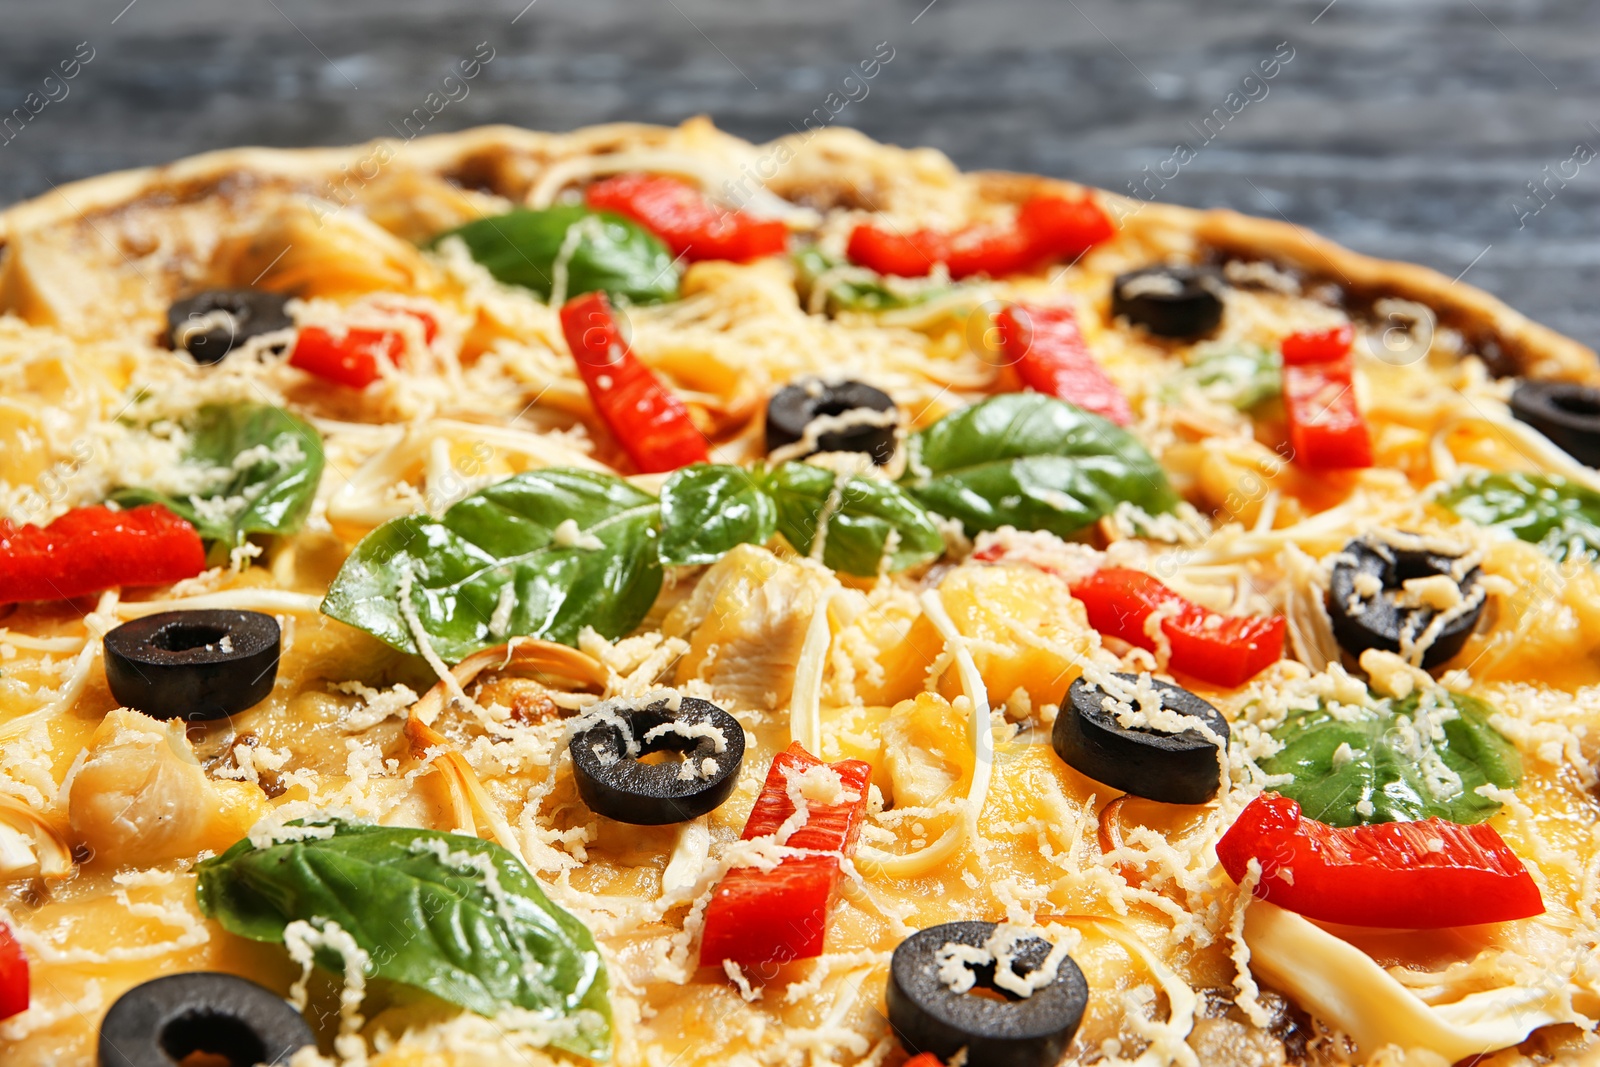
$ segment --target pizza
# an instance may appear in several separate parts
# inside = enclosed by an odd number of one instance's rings
[[[1600,1008],[1600,661],[1600,367],[1591,351],[1430,270],[1360,257],[1284,223],[1144,202],[1041,177],[959,171],[943,156],[828,128],[754,146],[696,120],[672,129],[622,124],[553,135],[501,127],[337,149],[227,151],[74,184],[0,215],[0,1060],[43,1065],[857,1064],[1525,1064],[1593,1061]]]

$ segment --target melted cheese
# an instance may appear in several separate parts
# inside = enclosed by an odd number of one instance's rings
[[[1244,924],[1253,964],[1264,976],[1352,1038],[1366,1056],[1388,1045],[1426,1049],[1454,1061],[1519,1043],[1538,1027],[1559,1022],[1584,1022],[1573,1010],[1568,983],[1552,974],[1537,984],[1471,993],[1451,1003],[1431,1006],[1420,1000],[1360,950],[1301,917],[1260,900],[1252,906]]]

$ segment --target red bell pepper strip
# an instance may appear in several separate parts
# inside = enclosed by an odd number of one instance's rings
[[[205,569],[205,552],[196,527],[159,504],[149,504],[122,511],[96,506],[73,509],[43,528],[32,524],[19,527],[0,519],[0,603],[71,599],[113,587],[164,584],[196,576]]]
[[[28,1009],[30,994],[28,962],[21,946],[8,926],[0,922],[0,1020],[10,1018]]]
[[[292,366],[329,381],[361,390],[381,377],[379,360],[385,358],[393,365],[398,365],[405,348],[405,337],[401,331],[368,327],[351,327],[339,334],[319,326],[307,326],[300,329],[288,362]],[[437,322],[428,313],[408,308],[374,305],[389,311],[410,315],[422,323],[425,342],[431,344],[437,335]]]
[[[700,959],[702,965],[716,965],[727,959],[742,965],[782,962],[819,956],[823,951],[828,907],[841,876],[838,856],[820,853],[850,854],[854,849],[866,806],[871,766],[856,759],[828,765],[838,774],[844,792],[856,796],[834,804],[810,803],[806,820],[783,842],[790,848],[812,850],[819,854],[785,857],[771,871],[752,866],[731,868],[716,888],[706,912]],[[788,792],[789,779],[823,764],[796,742],[775,757],[741,838],[747,840],[773,835],[797,810]]]
[[[1032,198],[1020,207],[1015,222],[1009,225],[979,224],[948,234],[930,228],[903,233],[863,223],[853,229],[846,250],[851,261],[883,274],[916,277],[928,275],[936,262],[947,264],[951,277],[959,279],[977,274],[998,277],[1037,267],[1050,260],[1075,258],[1116,232],[1108,216],[1088,197],[1075,200],[1049,195]]]
[[[1158,643],[1147,631],[1147,619],[1156,611],[1163,610],[1160,627],[1170,646],[1170,668],[1218,686],[1237,687],[1281,657],[1286,625],[1284,617],[1234,616],[1219,614],[1188,601],[1147,573],[1127,568],[1107,567],[1070,586],[1073,596],[1085,604],[1090,624],[1097,630],[1151,651]]]
[[[1354,330],[1347,324],[1327,331],[1291,334],[1282,341],[1284,398],[1294,462],[1311,469],[1352,469],[1372,466],[1372,450],[1369,429],[1358,407],[1353,387],[1353,361],[1349,353]]]
[[[997,315],[1002,351],[1028,388],[1069,402],[1126,427],[1133,419],[1128,401],[1091,354],[1071,309],[1028,305],[1010,305]]]
[[[1297,802],[1270,792],[1252,800],[1217,845],[1217,856],[1232,879],[1242,882],[1251,858],[1259,860],[1263,872],[1254,895],[1314,920],[1371,927],[1428,929],[1507,921],[1541,914],[1545,910],[1539,890],[1516,855],[1488,824],[1465,826],[1438,819],[1337,828],[1303,816]]]
[[[787,246],[787,228],[781,221],[756,217],[741,211],[721,210],[709,202],[695,186],[676,177],[631,173],[614,176],[591,185],[584,195],[589,208],[617,213],[638,222],[657,235],[675,255],[692,261],[717,259],[744,262],[783,252]]]
[[[631,352],[622,335],[604,292],[596,291],[569,300],[560,311],[563,332],[597,411],[641,473],[666,472],[709,459],[706,439],[694,425],[685,406]]]
[[[906,1060],[900,1067],[945,1067],[945,1063],[932,1053],[923,1052]]]

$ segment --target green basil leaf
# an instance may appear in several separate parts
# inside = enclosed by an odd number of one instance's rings
[[[1167,402],[1177,402],[1188,391],[1192,390],[1241,410],[1246,410],[1280,395],[1282,390],[1282,366],[1279,354],[1260,345],[1243,344],[1197,351],[1185,368],[1169,376],[1161,386],[1161,398]]]
[[[893,282],[865,268],[853,266],[824,252],[814,245],[798,250],[792,257],[796,270],[797,286],[803,305],[810,309],[817,284],[826,282],[825,310],[830,312],[845,311],[875,312],[915,306],[951,291],[948,284],[901,280]]]
[[[937,557],[944,552],[944,539],[926,510],[893,483],[855,475],[841,480],[829,469],[792,461],[779,466],[767,476],[766,486],[777,506],[777,529],[802,555],[811,553],[819,521],[826,516],[822,562],[833,570],[861,576],[877,576],[887,554],[887,569],[893,573]]]
[[[1274,788],[1299,803],[1307,816],[1341,827],[1439,817],[1460,824],[1480,823],[1495,813],[1501,804],[1474,792],[1485,783],[1511,788],[1521,780],[1520,758],[1513,745],[1488,723],[1493,707],[1467,695],[1451,694],[1455,716],[1442,724],[1442,738],[1417,727],[1418,696],[1358,710],[1342,704],[1336,714],[1325,706],[1293,713],[1272,735],[1285,747],[1260,765],[1268,774],[1293,774],[1293,782]]]
[[[181,498],[144,487],[125,487],[112,493],[112,499],[126,507],[159,502],[195,525],[203,539],[236,546],[248,533],[287,534],[298,530],[309,513],[325,464],[321,438],[312,426],[281,408],[267,405],[241,404],[202,406],[183,427],[192,437],[183,461],[186,466],[200,468],[209,475],[207,489]]]
[[[1461,517],[1480,525],[1504,528],[1522,540],[1533,543],[1558,560],[1572,556],[1590,561],[1600,557],[1600,493],[1560,476],[1509,472],[1491,474],[1473,473],[1444,493],[1437,501]]]
[[[656,545],[659,510],[656,499],[617,477],[585,470],[552,468],[522,473],[465,497],[437,519],[420,514],[391,520],[363,539],[341,569],[323,603],[322,612],[369,632],[400,650],[419,652],[398,604],[402,588],[409,584],[409,602],[435,651],[450,663],[518,634],[575,645],[579,631],[589,625],[608,638],[621,637],[638,625],[652,606],[663,578]],[[567,519],[575,523],[578,536],[557,538],[557,528]]]
[[[1173,509],[1179,501],[1158,463],[1130,433],[1105,419],[1066,402],[1034,392],[1003,394],[949,415],[909,438],[909,463],[901,485],[932,512],[961,521],[969,535],[1007,525],[1026,530],[1045,530],[1065,537],[1095,522],[1126,500],[1151,515]]]
[[[234,934],[257,941],[282,942],[289,922],[336,923],[370,955],[369,975],[417,988],[481,1015],[492,1017],[511,1007],[570,1022],[557,1046],[596,1059],[609,1059],[611,1026],[606,971],[589,929],[549,900],[523,864],[501,845],[474,837],[421,829],[332,822],[332,835],[256,847],[247,839],[197,866],[197,901],[202,912]],[[315,962],[336,974],[343,973],[343,958],[329,949],[318,949]]]
[[[435,238],[460,237],[474,258],[499,281],[528,288],[548,300],[560,266],[565,262],[567,299],[597,290],[636,304],[653,304],[678,298],[680,271],[666,246],[649,230],[617,214],[593,211],[581,205],[563,205],[541,210],[518,209],[503,215],[475,220]]]
[[[661,535],[659,551],[662,564],[674,566],[712,563],[739,543],[765,544],[777,529],[777,507],[760,485],[764,474],[737,466],[696,464],[674,472],[661,489]]]

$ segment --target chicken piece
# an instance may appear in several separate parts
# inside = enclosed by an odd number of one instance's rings
[[[710,684],[714,691],[739,706],[775,709],[786,705],[792,694],[796,665],[810,619],[822,601],[827,577],[803,564],[779,559],[764,547],[738,545],[707,571],[691,596],[670,613],[662,628],[667,635],[688,639],[691,647],[679,662],[675,681],[681,686],[693,678]]]
[[[442,284],[438,272],[416,249],[354,210],[319,204],[317,208],[292,203],[275,212],[261,229],[248,237],[224,243],[212,265],[215,275],[241,285],[247,284],[304,297],[350,298],[373,292],[433,293]]]
[[[84,764],[72,781],[68,806],[71,826],[78,840],[93,849],[96,857],[114,865],[137,864],[145,866],[174,858],[194,855],[203,849],[222,850],[244,835],[266,809],[265,797],[256,786],[247,783],[207,779],[178,720],[162,723],[125,708],[109,712],[91,739]]]
[[[924,693],[895,705],[881,727],[883,744],[881,756],[892,786],[887,798],[894,807],[930,806],[947,799],[964,797],[972,774],[974,757],[967,739],[967,716],[937,694]]]
[[[994,566],[967,563],[948,572],[937,591],[957,630],[963,635],[985,685],[991,706],[1006,704],[1021,689],[1033,709],[1062,702],[1068,686],[1080,674],[1082,661],[1098,646],[1098,635],[1089,627],[1083,606],[1072,598],[1065,581],[1030,567],[1015,565]],[[945,650],[942,638],[927,617],[918,617],[901,641],[880,654],[885,685],[872,695],[875,702],[901,701],[923,690],[927,672]],[[946,666],[938,681],[937,690],[951,700],[962,692],[956,670]]]

